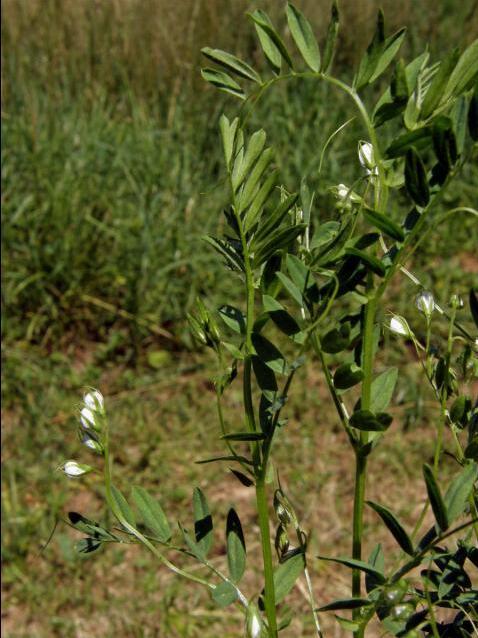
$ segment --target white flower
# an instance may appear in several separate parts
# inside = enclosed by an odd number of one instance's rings
[[[83,428],[87,430],[90,429],[97,429],[96,416],[94,412],[88,407],[83,407],[80,413],[80,422]]]
[[[417,295],[415,302],[417,307],[420,312],[428,318],[430,317],[434,310],[435,306],[433,295],[428,291],[423,291]]]
[[[103,452],[103,447],[100,442],[95,439],[88,434],[86,433],[81,437],[81,442],[87,447],[98,453],[102,454]]]
[[[70,460],[65,462],[61,468],[67,477],[72,478],[76,478],[84,475],[92,471],[93,469],[92,467],[84,464],[80,464],[74,460]]]
[[[375,159],[373,147],[371,143],[364,141],[359,141],[358,146],[358,154],[359,160],[361,164],[369,175],[377,175],[378,171]]]
[[[91,410],[103,412],[104,408],[104,399],[102,394],[97,390],[93,390],[93,391],[86,393],[83,398],[85,406]]]
[[[397,334],[405,336],[411,336],[411,331],[407,322],[403,317],[397,315],[393,315],[390,321],[389,327],[391,331]]]
[[[343,199],[347,198],[349,192],[349,188],[342,183],[337,186],[337,194],[339,198]]]
[[[363,200],[360,196],[343,183],[342,183],[330,189],[333,190],[338,199],[342,200],[345,203],[350,202],[355,203],[359,203]]]

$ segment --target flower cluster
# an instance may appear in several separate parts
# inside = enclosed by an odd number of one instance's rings
[[[79,418],[80,423],[79,434],[81,442],[87,447],[99,454],[103,454],[104,450],[103,444],[101,440],[105,425],[104,397],[98,390],[92,390],[84,395]],[[60,467],[68,478],[76,478],[84,475],[94,470],[91,466],[79,463],[73,460],[68,460]]]

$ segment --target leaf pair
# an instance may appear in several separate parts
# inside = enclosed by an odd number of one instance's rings
[[[359,68],[354,83],[357,90],[359,90],[368,84],[374,82],[387,68],[390,64],[400,48],[406,33],[406,28],[401,29],[388,38],[385,38],[384,29],[384,19],[382,11],[379,11],[376,30],[373,38],[367,50],[360,63]]]

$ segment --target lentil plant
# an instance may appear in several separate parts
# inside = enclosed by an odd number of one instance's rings
[[[361,638],[374,618],[382,623],[384,636],[473,636],[478,632],[478,594],[471,581],[478,564],[478,490],[478,401],[471,395],[478,368],[478,298],[472,289],[466,304],[455,294],[444,309],[405,266],[430,231],[451,215],[478,214],[473,208],[442,210],[441,195],[464,164],[476,158],[478,135],[478,40],[461,53],[456,48],[439,62],[431,62],[427,51],[407,63],[397,57],[406,30],[386,36],[383,15],[379,13],[375,33],[350,84],[332,74],[339,23],[338,9],[334,4],[325,43],[320,49],[308,20],[290,3],[285,10],[291,38],[301,60],[297,62],[265,12],[258,10],[250,14],[269,68],[264,74],[225,51],[205,47],[202,52],[213,65],[202,70],[205,80],[242,101],[238,117],[221,116],[220,126],[229,204],[224,210],[223,235],[204,238],[224,262],[224,277],[243,292],[242,308],[226,304],[212,311],[201,299],[188,320],[196,340],[217,354],[218,372],[214,380],[220,430],[225,452],[200,463],[226,462],[240,483],[254,489],[262,553],[262,589],[254,594],[241,585],[248,565],[244,532],[236,509],[229,510],[226,526],[227,574],[208,559],[215,535],[206,495],[197,487],[193,493],[194,527],[173,529],[159,501],[141,486],[124,495],[114,486],[112,454],[115,426],[110,429],[103,396],[95,389],[86,393],[79,420],[82,443],[98,454],[103,470],[106,502],[118,524],[104,526],[70,511],[69,524],[86,535],[77,545],[81,553],[93,553],[109,543],[141,543],[164,567],[208,589],[219,608],[236,604],[244,610],[245,636],[274,638],[289,625],[292,613],[282,603],[299,579],[304,579],[316,636],[322,636],[321,614],[334,611],[343,630]],[[355,462],[355,483],[350,556],[319,556],[351,571],[350,597],[339,601],[318,600],[308,536],[280,481],[280,469],[272,464],[274,445],[287,440],[287,401],[299,366],[319,365]],[[319,215],[305,177],[293,193],[280,184],[279,173],[264,130],[247,131],[248,116],[261,96],[281,82],[306,80],[330,85],[329,109],[333,109],[335,91],[345,93],[363,126],[363,139],[357,140],[356,180],[351,184],[329,185],[337,204],[332,212]],[[394,421],[390,409],[400,369],[386,366],[392,340],[406,339],[438,403],[433,463],[423,465],[423,509],[412,530],[406,530],[393,511],[393,503],[366,501],[367,464]],[[395,277],[407,277],[417,286],[416,304],[423,322],[412,326],[406,318],[386,311],[385,294]],[[368,557],[362,554],[364,506],[374,511],[397,543],[397,552],[388,557],[378,543]],[[223,417],[222,398],[232,383],[242,383],[243,417],[231,424]],[[67,477],[80,477],[98,468],[69,460],[62,466]],[[316,172],[320,179],[329,146],[338,141],[348,119],[330,137],[321,150]],[[394,64],[386,91],[370,106],[370,90]],[[456,474],[447,486],[439,479],[444,454],[452,457]],[[269,506],[273,505],[276,532],[272,536]],[[444,430],[451,432],[452,450],[445,445]],[[426,525],[428,509],[434,514],[434,524]],[[198,562],[203,570],[191,569],[186,562]],[[318,450],[318,454],[332,454],[334,450]]]

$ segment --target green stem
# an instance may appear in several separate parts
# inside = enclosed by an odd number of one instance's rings
[[[273,576],[273,570],[268,508],[264,473],[258,477],[256,484],[256,499],[261,537],[261,542],[263,558],[265,586],[264,601],[266,614],[271,638],[276,638],[278,634],[276,615],[275,590]]]
[[[114,515],[126,531],[134,536],[139,541],[162,563],[175,573],[195,582],[214,590],[214,586],[203,579],[183,570],[175,565],[160,552],[143,534],[127,521],[117,504],[112,492],[111,467],[112,464],[109,449],[109,444],[108,427],[106,424],[104,438],[104,474],[106,497],[107,502]]]
[[[365,308],[365,312],[362,350],[363,356],[363,361],[362,365],[364,374],[362,383],[361,408],[365,410],[369,410],[371,401],[371,389],[373,369],[374,350],[373,343],[375,317],[378,295],[370,298]],[[365,432],[363,438],[368,438]]]
[[[352,557],[357,560],[361,560],[362,556],[363,517],[365,494],[367,457],[359,450],[356,454],[355,487],[354,496],[353,523]],[[352,596],[359,598],[361,594],[361,572],[358,570],[353,570],[352,575]],[[358,638],[362,635],[360,630],[354,634]],[[358,618],[358,610],[354,610],[354,618]]]
[[[273,569],[267,498],[265,483],[265,476],[267,469],[268,453],[262,455],[262,461],[260,443],[254,443],[253,457],[256,476],[255,491],[261,538],[265,587],[264,597],[266,614],[271,638],[277,638],[278,634],[277,625],[275,599],[275,591],[273,577]],[[238,212],[232,179],[230,175],[230,183],[234,210],[237,222],[244,259],[245,271],[245,287],[247,303],[246,316],[246,355],[244,363],[243,390],[243,396],[247,427],[251,432],[256,430],[255,416],[252,397],[252,374],[251,376],[253,346],[252,341],[252,335],[254,323],[254,313],[255,295],[253,273],[247,240],[241,217]]]

